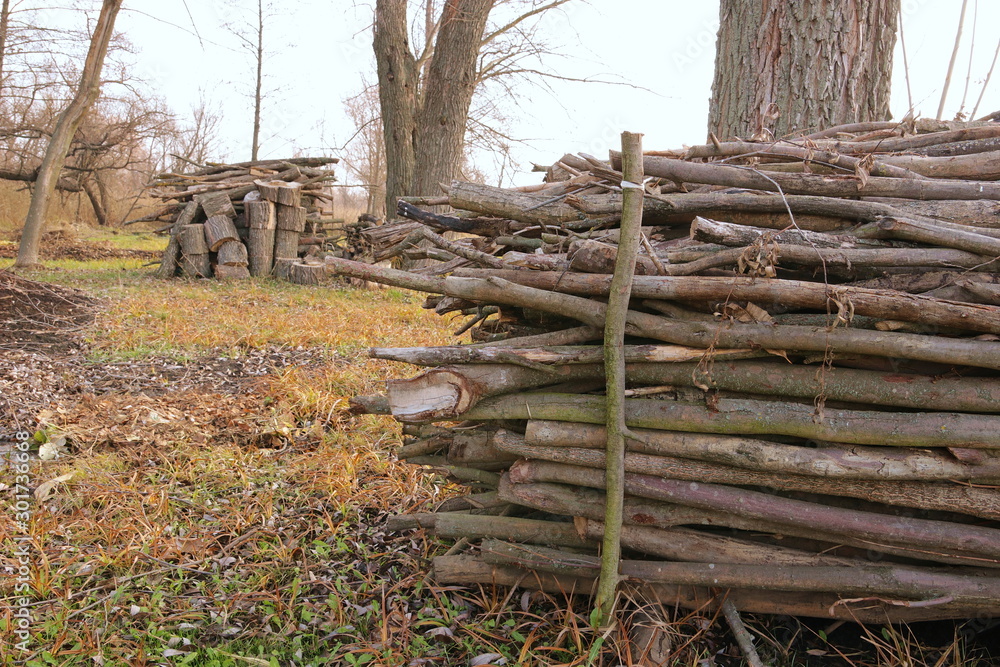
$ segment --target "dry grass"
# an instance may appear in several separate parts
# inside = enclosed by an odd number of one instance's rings
[[[64,264],[31,277],[88,289],[103,301],[95,325],[86,332],[86,359],[62,359],[65,390],[35,411],[33,427],[52,440],[65,435],[73,450],[67,458],[31,464],[31,487],[73,473],[34,505],[30,524],[32,641],[27,657],[12,642],[13,579],[3,584],[4,608],[0,610],[0,663],[32,665],[465,665],[478,656],[495,654],[492,664],[567,665],[630,663],[631,648],[611,637],[601,641],[588,629],[589,600],[486,587],[432,587],[424,580],[429,557],[449,548],[423,536],[387,534],[383,521],[391,514],[429,505],[457,489],[393,458],[399,426],[385,417],[348,415],[347,398],[380,391],[385,379],[413,371],[364,356],[366,347],[450,343],[455,325],[419,308],[422,297],[403,291],[306,288],[260,280],[230,285],[211,281],[156,281],[132,259]],[[747,618],[766,653],[781,665],[972,665],[958,636],[933,643],[907,630],[859,631],[784,620]],[[729,637],[708,613],[675,614],[663,629],[673,638],[677,665],[736,665],[742,662]],[[1,564],[16,571],[12,544],[22,536],[10,513],[0,519]],[[7,469],[0,491],[13,501],[16,481]]]

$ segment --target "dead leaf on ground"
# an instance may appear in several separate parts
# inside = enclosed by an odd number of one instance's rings
[[[34,496],[37,502],[43,502],[54,493],[56,487],[60,484],[71,480],[76,474],[75,470],[42,483],[35,489]]]

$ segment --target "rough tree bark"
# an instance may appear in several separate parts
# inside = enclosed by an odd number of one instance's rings
[[[855,122],[888,120],[893,48],[900,0],[885,0],[833,2],[826,1],[782,3],[765,0],[721,0],[720,25],[708,129],[720,139],[781,136],[797,130]]]
[[[28,213],[25,222],[15,266],[21,268],[37,265],[39,243],[49,203],[55,188],[73,138],[84,116],[99,96],[101,87],[100,75],[114,29],[115,20],[124,0],[104,0],[92,37],[81,75],[78,89],[72,101],[60,114],[46,150],[34,189]]]
[[[410,47],[407,26],[407,0],[378,0],[376,4],[374,31],[374,49],[376,57],[380,104],[387,164],[386,211],[389,216],[395,211],[397,198],[408,194],[415,168],[414,141],[417,77],[416,63]]]
[[[450,183],[460,164],[468,112],[477,82],[477,60],[488,16],[494,5],[494,0],[446,0],[438,26],[432,57],[421,84],[419,67],[410,47],[407,25],[407,0],[378,0],[376,4],[374,41],[387,166],[386,213],[395,211],[398,198],[405,195],[437,193],[439,183]]]
[[[416,120],[415,149],[415,170],[410,194],[421,195],[434,195],[439,193],[439,183],[450,184],[460,165],[469,110],[477,82],[477,60],[488,16],[494,5],[494,0],[447,0],[444,7],[434,54],[426,79],[422,102]]]

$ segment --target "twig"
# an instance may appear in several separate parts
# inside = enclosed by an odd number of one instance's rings
[[[753,639],[742,621],[738,611],[730,600],[726,599],[721,603],[721,609],[737,641],[747,660],[748,664],[752,667],[764,667],[764,664],[759,656],[753,643]]]
[[[963,0],[959,20],[953,51],[949,64],[936,117],[937,120],[941,120],[944,110],[947,94],[949,89],[955,63],[957,59],[960,45],[963,26],[968,0]]]
[[[989,70],[984,81],[978,98],[976,104],[969,117],[975,118],[977,114],[980,105],[993,73],[997,60],[1000,55],[1000,40],[998,40],[997,47]]]
[[[644,233],[640,233],[640,240],[643,247],[653,263],[659,275],[667,275],[667,271],[662,262],[655,252],[648,239]]]
[[[907,92],[908,106],[908,114],[914,114],[914,109],[911,84],[907,53],[905,45],[903,26],[903,18],[902,7],[898,11],[898,21],[899,35],[904,65],[904,72]]]
[[[969,59],[967,70],[967,75],[962,98],[959,109],[958,115],[963,117],[971,79],[972,68],[975,49],[975,44],[976,30],[978,19],[978,0],[974,1],[974,10],[972,30],[970,42]]]

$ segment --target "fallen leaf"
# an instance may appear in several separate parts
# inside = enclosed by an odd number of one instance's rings
[[[55,487],[64,482],[70,481],[75,475],[77,471],[74,471],[57,477],[51,480],[42,483],[35,489],[34,494],[36,501],[41,502],[45,500],[54,493]]]

